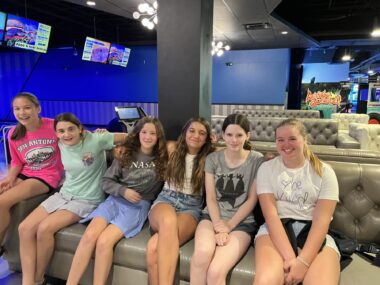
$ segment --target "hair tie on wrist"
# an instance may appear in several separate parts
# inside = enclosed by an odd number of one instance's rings
[[[310,267],[310,264],[304,260],[301,256],[297,256],[296,259],[298,260],[304,265],[308,268]]]

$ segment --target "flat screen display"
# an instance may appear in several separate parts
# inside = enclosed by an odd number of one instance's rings
[[[82,60],[97,62],[103,63],[107,63],[107,60],[110,48],[110,43],[89,37],[86,37],[82,58]]]
[[[51,26],[47,25],[28,19],[20,17],[10,14],[8,14],[5,30],[5,34],[4,41],[7,46],[36,51],[37,52],[46,53],[47,51],[51,29]]]
[[[376,88],[372,88],[371,91],[371,101],[374,102],[380,102],[380,87]]]
[[[111,64],[120,66],[125,67],[127,66],[131,50],[128,48],[115,44],[112,43],[110,49],[108,57],[108,63]]]
[[[2,41],[4,34],[5,26],[6,14],[2,12],[0,12],[0,42]]]
[[[138,108],[139,107],[115,107],[115,111],[120,121],[121,120],[136,120],[140,119],[140,114]]]

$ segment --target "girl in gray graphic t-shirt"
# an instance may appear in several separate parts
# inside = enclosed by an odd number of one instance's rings
[[[223,138],[226,144],[226,149],[210,154],[207,158],[205,167],[206,177],[206,198],[207,206],[203,212],[203,218],[198,226],[195,237],[195,248],[191,263],[190,283],[195,285],[204,284],[224,284],[228,272],[245,253],[251,241],[251,235],[256,229],[252,210],[256,204],[257,200],[255,185],[256,172],[263,160],[263,156],[259,153],[251,150],[249,142],[249,120],[242,114],[232,114],[227,117],[223,124]],[[214,275],[213,272],[220,272]]]

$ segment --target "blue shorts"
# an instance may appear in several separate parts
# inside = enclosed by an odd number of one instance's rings
[[[128,201],[122,197],[116,197],[111,195],[102,203],[86,218],[79,221],[82,223],[86,222],[96,217],[101,217],[105,219],[108,223],[113,224],[119,228],[124,234],[125,238],[130,238],[138,234],[141,230],[147,218],[151,203],[149,201],[143,200],[137,203],[132,203]]]
[[[195,218],[196,222],[199,222],[201,216],[201,212],[203,204],[203,196],[191,195],[176,191],[171,190],[165,187],[160,193],[157,198],[154,202],[151,209],[156,205],[160,203],[166,203],[170,205],[174,208],[177,213],[185,213],[189,214]]]

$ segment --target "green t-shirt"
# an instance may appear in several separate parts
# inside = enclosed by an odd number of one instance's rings
[[[106,170],[106,157],[105,150],[112,148],[114,143],[114,133],[92,133],[86,132],[83,140],[78,144],[74,146],[69,146],[59,143],[59,147],[61,152],[62,161],[65,172],[65,180],[61,189],[60,192],[74,196],[77,199],[81,199],[88,200],[95,203],[101,203],[104,199],[104,193],[100,187],[101,179]]]

